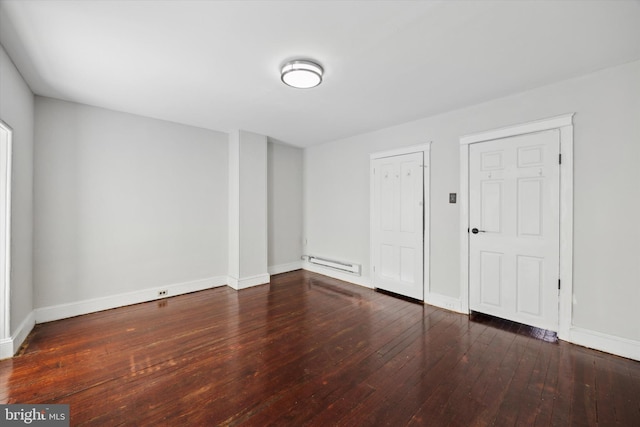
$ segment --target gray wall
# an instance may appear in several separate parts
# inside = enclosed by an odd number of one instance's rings
[[[240,278],[243,278],[267,274],[267,227],[267,185],[266,181],[267,171],[267,140],[266,136],[240,130],[240,180],[239,184],[240,198],[240,211],[239,215],[240,227]]]
[[[37,96],[35,104],[35,235],[34,270],[35,307],[39,308],[213,277],[227,275],[227,197],[228,151],[226,134]]]
[[[249,286],[246,281],[268,282],[267,241],[268,235],[267,212],[267,136],[241,130],[233,130],[229,135],[229,255],[229,276],[230,286],[236,288]]]
[[[459,190],[459,136],[568,113],[574,111],[574,161],[574,299],[573,324],[583,328],[633,340],[640,340],[640,320],[637,309],[640,303],[640,166],[640,61],[628,64],[471,107],[397,126],[305,149],[305,235],[308,239],[307,253],[329,256],[362,263],[365,277],[369,271],[369,152],[433,141],[431,155],[431,291],[459,299],[459,205],[448,204],[448,193]]]
[[[33,309],[32,265],[33,221],[33,196],[34,96],[1,45],[0,47],[0,118],[13,129],[11,238],[11,301],[10,328],[12,335]]]
[[[270,267],[300,262],[302,251],[303,191],[303,150],[298,148],[271,141],[269,141],[267,157],[268,163],[267,171],[268,175],[268,263]]]

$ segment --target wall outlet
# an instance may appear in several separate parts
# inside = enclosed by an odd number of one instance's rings
[[[168,296],[168,291],[166,290],[162,290],[158,291],[158,296],[160,297],[164,297]]]

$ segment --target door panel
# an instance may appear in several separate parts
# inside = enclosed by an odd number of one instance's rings
[[[391,179],[386,179],[390,176],[393,176],[393,164],[387,163],[380,166],[380,175],[385,178],[379,180],[380,190],[379,210],[381,217],[381,222],[380,226],[382,230],[389,231],[393,230],[394,226],[394,215],[396,202],[394,193],[395,189],[394,181]]]
[[[400,281],[406,283],[414,283],[416,278],[415,279],[416,259],[416,252],[415,248],[401,247],[400,250],[400,270],[401,274]]]
[[[555,130],[523,135],[469,145],[469,201],[470,227],[479,229],[469,234],[469,291],[471,310],[485,313],[554,331],[558,330],[559,214],[559,133]]]
[[[375,287],[403,295],[422,300],[424,296],[423,273],[424,186],[423,182],[423,152],[418,152],[372,160],[373,191],[372,196],[372,245],[373,281]]]
[[[542,210],[544,205],[543,200],[543,189],[544,179],[540,178],[526,178],[518,180],[517,195],[518,201],[517,218],[518,236],[543,237],[543,219]]]
[[[414,233],[418,225],[416,219],[416,209],[414,204],[416,195],[416,185],[421,184],[422,180],[421,178],[419,183],[416,183],[416,177],[412,175],[416,165],[415,161],[408,162],[404,160],[400,165],[400,193],[401,197],[400,206],[400,231],[407,233]]]
[[[501,229],[502,213],[502,190],[503,182],[496,180],[493,181],[483,181],[481,184],[481,188],[482,194],[480,200],[482,204],[481,209],[481,218],[480,223],[483,231],[500,233]]]
[[[502,283],[502,260],[503,254],[492,252],[480,251],[480,283],[481,301],[483,304],[497,307],[501,307]]]
[[[544,262],[543,258],[524,256],[517,256],[517,292],[518,312],[526,313],[535,316],[540,316],[542,313],[542,290],[544,285],[543,280],[543,266]]]

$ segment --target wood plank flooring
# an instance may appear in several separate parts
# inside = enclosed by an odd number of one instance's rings
[[[72,425],[125,426],[303,425],[324,426],[405,425],[453,426],[640,425],[640,363],[554,340],[553,336],[481,316],[465,316],[404,300],[308,272],[298,271],[272,277],[271,284],[239,291],[224,287],[39,325],[33,330],[21,355],[0,362],[0,403],[69,403]]]

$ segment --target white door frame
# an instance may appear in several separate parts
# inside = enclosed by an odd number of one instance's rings
[[[560,130],[560,151],[562,160],[560,170],[560,256],[559,275],[561,282],[561,286],[559,298],[559,322],[558,336],[562,339],[568,339],[570,331],[572,315],[573,255],[573,126],[572,121],[574,113],[563,115],[507,127],[464,136],[460,138],[460,296],[462,312],[469,313],[469,180],[469,144],[555,129]]]
[[[370,154],[370,172],[372,168],[373,161],[376,159],[420,152],[423,152],[423,162],[424,166],[423,181],[424,218],[423,229],[423,301],[428,302],[430,286],[430,258],[429,254],[430,242],[430,152],[431,142],[427,143],[399,148]],[[370,274],[372,286],[374,276],[373,267],[374,263],[373,256],[372,236],[373,232],[372,228],[373,220],[374,180],[372,175],[370,175],[370,244],[369,248],[370,252]]]
[[[0,151],[2,159],[0,163],[0,212],[2,213],[0,223],[5,235],[4,241],[0,242],[2,246],[2,256],[0,256],[0,295],[2,295],[2,305],[0,308],[0,344],[0,348],[5,348],[5,344],[9,341],[11,336],[10,325],[10,269],[11,265],[10,258],[11,236],[10,238],[11,226],[11,179],[12,175],[11,171],[12,159],[12,128],[0,119],[0,130],[3,132],[0,136]],[[3,353],[0,358],[5,357]]]

